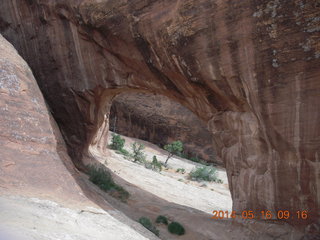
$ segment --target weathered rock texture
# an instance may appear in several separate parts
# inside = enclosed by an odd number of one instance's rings
[[[55,122],[48,111],[42,95],[30,69],[23,59],[19,56],[13,46],[9,43],[0,35],[0,125],[1,129],[0,138],[0,150],[1,154],[0,165],[0,192],[24,194],[33,193],[34,196],[42,196],[51,197],[59,195],[65,200],[69,197],[75,200],[80,200],[84,201],[84,197],[78,194],[81,190],[76,182],[67,169],[74,173],[76,172],[69,157],[66,153],[66,148]]]
[[[0,34],[0,155],[0,234],[2,240],[4,230],[24,236],[20,238],[7,237],[7,239],[89,239],[156,239],[156,237],[138,223],[122,215],[104,200],[94,187],[86,183],[74,166],[68,154],[58,127],[49,112],[41,92],[28,65],[18,54],[12,45],[5,40]]]
[[[290,1],[268,0],[259,1],[247,0],[202,0],[120,1],[76,0],[65,1],[37,0],[5,0],[0,3],[0,30],[16,47],[33,69],[36,77],[67,143],[70,155],[79,166],[90,144],[103,150],[108,129],[108,111],[113,97],[122,92],[139,91],[165,95],[187,107],[208,123],[214,136],[215,148],[226,164],[233,200],[233,208],[239,213],[243,210],[269,210],[273,212],[286,209],[292,211],[309,210],[308,220],[291,220],[299,226],[319,220],[320,190],[320,164],[319,160],[320,136],[319,112],[320,92],[319,0],[294,0]]]
[[[110,129],[120,134],[145,140],[156,144],[162,146],[176,140],[182,141],[184,145],[184,153],[191,157],[198,157],[210,162],[214,162],[223,165],[221,159],[216,157],[213,148],[212,139],[212,135],[203,122],[189,110],[176,102],[172,101],[164,96],[139,93],[137,94],[122,94],[118,96],[113,100],[110,112]]]

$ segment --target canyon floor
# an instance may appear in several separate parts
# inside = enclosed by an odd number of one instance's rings
[[[168,161],[169,168],[164,170],[160,173],[147,169],[142,165],[136,163],[124,156],[112,150],[105,157],[98,152],[91,148],[91,152],[100,163],[104,164],[113,174],[114,180],[130,192],[130,198],[126,204],[107,196],[108,201],[114,207],[132,219],[138,219],[143,216],[147,217],[154,221],[158,215],[166,215],[170,221],[179,221],[186,229],[186,234],[182,236],[173,235],[168,232],[165,225],[155,225],[160,231],[161,239],[230,239],[275,239],[280,237],[282,239],[290,239],[299,233],[292,232],[290,227],[285,224],[280,224],[266,223],[262,221],[240,221],[228,219],[215,220],[211,219],[212,211],[217,210],[232,211],[232,201],[228,185],[227,175],[225,169],[217,166],[218,177],[223,183],[191,181],[188,176],[189,172],[196,167],[204,165],[180,157],[174,156]],[[131,153],[131,144],[135,142],[142,143],[145,147],[144,152],[148,161],[151,161],[153,156],[156,156],[161,162],[165,162],[167,155],[166,151],[151,143],[137,139],[121,136],[126,140],[125,149]],[[175,172],[180,168],[184,168],[186,172],[185,174]],[[111,142],[111,133],[109,136],[109,142]]]
[[[84,185],[99,195],[104,202],[101,210],[100,204],[90,206],[74,205],[67,205],[46,199],[0,194],[0,234],[4,232],[14,233],[15,239],[31,240],[55,239],[60,240],[113,239],[125,240],[138,239],[158,239],[156,236],[141,226],[137,221],[142,216],[150,218],[154,222],[158,215],[166,215],[170,221],[179,221],[186,229],[186,235],[179,236],[169,233],[165,225],[155,224],[160,231],[160,239],[208,240],[213,239],[295,239],[301,234],[293,230],[289,225],[262,221],[244,221],[228,219],[215,220],[211,219],[213,210],[231,211],[232,202],[224,169],[218,168],[218,175],[223,184],[192,181],[188,179],[188,173],[199,164],[182,158],[176,157],[171,158],[168,163],[169,169],[160,172],[155,172],[126,158],[112,150],[108,151],[105,156],[91,148],[91,153],[97,161],[105,165],[111,171],[115,181],[126,189],[130,194],[129,200],[125,203],[102,191],[88,180],[88,175],[79,173]],[[130,145],[134,142],[142,142],[145,146],[144,151],[149,162],[155,154],[160,161],[165,161],[167,152],[150,143],[135,139],[124,137],[126,141],[126,149],[130,152]],[[179,167],[186,170],[185,174],[175,172]]]
[[[191,181],[188,176],[193,169],[204,165],[180,157],[174,156],[169,159],[167,169],[163,167],[162,171],[159,173],[146,168],[142,165],[133,162],[115,151],[111,151],[109,157],[104,157],[93,151],[96,157],[103,163],[107,163],[106,166],[118,176],[127,181],[148,192],[156,195],[161,198],[177,204],[189,207],[211,214],[213,210],[231,211],[232,207],[232,201],[229,189],[227,177],[225,169],[217,166],[217,177],[222,180],[222,184],[213,182],[203,181]],[[151,143],[137,139],[121,136],[126,140],[125,149],[132,153],[131,146],[134,142],[142,143],[145,147],[144,151],[147,161],[152,161],[153,156],[156,156],[159,161],[164,163],[168,155],[166,151]],[[185,169],[185,174],[177,173],[176,169]],[[111,142],[111,136],[108,141]]]

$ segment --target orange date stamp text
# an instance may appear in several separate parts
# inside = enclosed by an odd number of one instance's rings
[[[278,219],[280,220],[297,219],[305,220],[308,219],[308,211],[305,210],[292,212],[293,211],[285,210],[279,210],[275,212],[272,212],[268,210],[260,211],[256,212],[249,210],[245,210],[241,212],[231,211],[214,210],[213,212],[212,210],[212,215],[211,219],[217,219],[215,220],[222,219],[229,219],[229,218],[233,219],[237,218],[238,219]]]

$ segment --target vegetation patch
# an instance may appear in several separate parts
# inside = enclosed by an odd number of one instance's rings
[[[125,149],[121,149],[117,151],[116,152],[116,153],[121,154],[125,156],[130,157],[130,153]]]
[[[146,217],[142,217],[137,221],[150,231],[154,233],[157,236],[159,236],[159,230],[154,226],[153,225],[150,219]]]
[[[145,148],[143,144],[135,142],[134,142],[131,147],[132,147],[132,152],[133,150],[132,157],[134,161],[134,162],[138,162],[142,163],[146,161],[146,157],[142,150]]]
[[[116,134],[112,134],[112,138],[110,148],[111,146],[111,149],[115,150],[122,151],[125,143],[125,139],[121,138],[121,136]]]
[[[186,172],[184,168],[179,168],[175,171],[178,173],[180,173],[184,174]]]
[[[168,226],[168,231],[173,234],[180,235],[181,235],[185,234],[185,230],[183,226],[180,223],[176,222],[171,222]]]
[[[163,216],[164,215],[159,215],[156,220],[156,223],[160,223],[163,224],[168,225],[168,221],[167,217]]]
[[[180,141],[173,141],[173,142],[164,146],[164,150],[168,151],[168,156],[165,162],[165,165],[167,165],[168,160],[174,155],[178,155],[178,156],[182,154],[183,150],[183,143]]]
[[[187,158],[190,160],[194,162],[195,162],[199,163],[200,161],[200,159],[196,156],[194,157]]]
[[[161,172],[162,170],[162,163],[159,161],[158,161],[156,156],[153,156],[153,159],[151,163],[152,167],[152,170]]]
[[[112,196],[119,199],[124,202],[126,202],[130,195],[123,187],[115,183],[109,171],[101,167],[93,166],[94,165],[90,165],[88,166],[89,170],[89,180],[96,185],[101,189],[104,191],[108,192]]]
[[[223,183],[222,180],[217,177],[217,169],[211,166],[204,166],[202,167],[198,167],[194,169],[190,172],[189,176],[192,180],[203,181],[207,181],[211,182],[213,181],[219,183]]]

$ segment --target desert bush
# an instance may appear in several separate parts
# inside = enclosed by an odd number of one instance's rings
[[[178,173],[181,172],[183,174],[186,172],[184,168],[179,168],[175,171]]]
[[[104,168],[91,165],[88,166],[89,172],[89,180],[96,185],[101,189],[107,192],[113,192],[112,196],[120,199],[121,201],[126,202],[126,201],[129,197],[129,193],[122,187],[121,186],[116,184],[113,179],[110,172],[105,169]]]
[[[153,159],[151,164],[152,166],[152,170],[161,172],[162,170],[162,163],[158,161],[156,156],[153,156]]]
[[[201,159],[196,155],[197,156],[188,157],[187,159],[197,163],[199,163],[206,166],[211,166],[212,164],[205,161],[206,160]]]
[[[168,231],[173,234],[180,235],[181,235],[185,234],[185,230],[183,226],[180,223],[176,222],[171,222],[168,226]]]
[[[212,164],[207,162],[204,160],[200,159],[199,163],[205,166],[212,166]]]
[[[222,183],[222,180],[217,177],[217,169],[211,166],[204,166],[202,167],[198,167],[192,170],[189,175],[192,180],[202,181],[201,180],[212,182],[210,181],[213,181],[218,183]]]
[[[156,223],[161,223],[167,225],[168,225],[168,221],[167,217],[163,216],[164,215],[159,215],[156,220]]]
[[[110,147],[115,150],[121,151],[121,149],[122,151],[125,143],[125,139],[121,138],[121,136],[116,134],[112,134],[112,138]]]
[[[200,162],[200,159],[196,156],[192,157],[191,157],[188,159],[194,162]]]
[[[150,231],[154,233],[157,236],[159,236],[159,230],[156,230],[158,229],[154,226],[153,225],[150,219],[146,217],[142,217],[138,220],[140,224],[141,224]]]
[[[145,155],[142,150],[144,149],[144,145],[136,142],[135,141],[132,145],[132,149],[133,153],[132,152],[132,157],[134,161],[134,162],[138,162],[142,163],[145,162],[146,157],[145,156]]]
[[[121,149],[116,152],[117,153],[121,154],[125,156],[130,156],[130,153],[125,149]]]
[[[157,160],[156,156],[153,156],[153,158],[152,162],[148,161],[144,161],[144,164],[145,168],[150,169],[154,171],[156,171],[161,172],[162,170],[162,163]]]
[[[181,155],[181,154],[183,150],[183,143],[180,141],[173,141],[173,142],[164,146],[164,150],[168,151],[168,156],[165,162],[165,165],[167,165],[168,160],[174,155]]]

